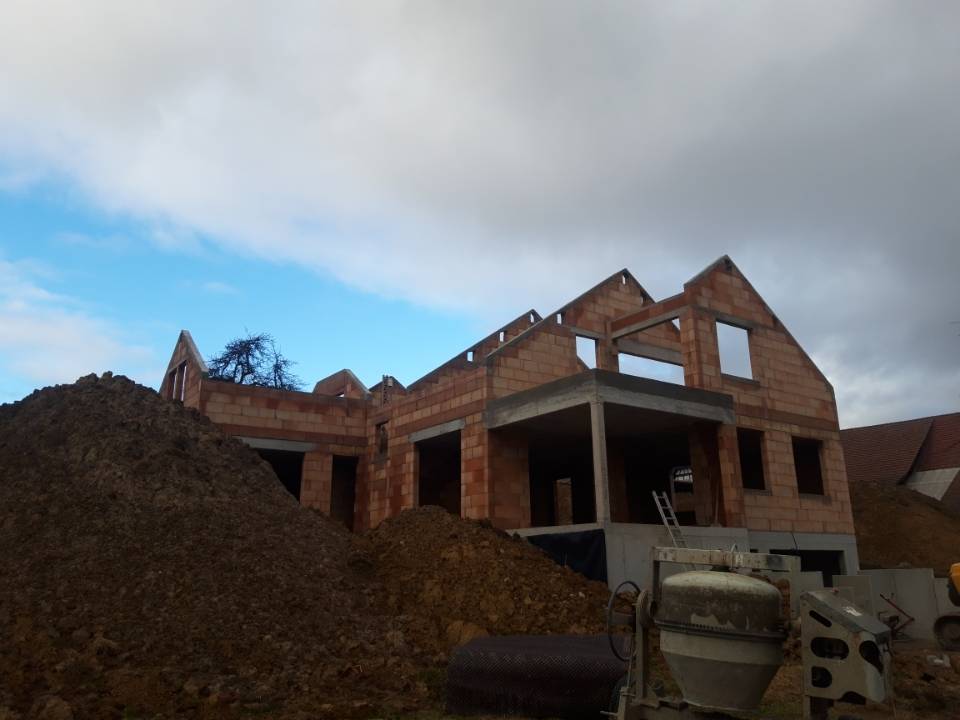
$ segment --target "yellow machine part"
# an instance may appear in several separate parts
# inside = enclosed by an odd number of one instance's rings
[[[954,563],[950,569],[950,579],[953,592],[950,594],[956,597],[960,596],[960,563]]]

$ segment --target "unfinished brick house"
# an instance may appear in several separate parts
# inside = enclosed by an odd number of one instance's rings
[[[353,529],[368,529],[405,508],[435,504],[468,518],[486,518],[497,527],[532,536],[601,532],[609,581],[643,572],[647,545],[665,542],[653,491],[669,494],[690,545],[799,553],[805,569],[831,574],[857,572],[858,561],[833,387],[730,259],[725,256],[685,283],[681,292],[657,303],[627,270],[618,272],[546,317],[529,310],[406,387],[389,375],[369,389],[347,369],[318,382],[310,394],[213,382],[188,332],[181,332],[160,393],[194,407],[262,453],[298,500],[337,517]],[[676,383],[636,376],[638,363],[677,368]],[[722,345],[728,336],[743,342],[741,365],[727,368]]]

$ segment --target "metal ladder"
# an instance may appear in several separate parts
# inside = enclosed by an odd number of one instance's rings
[[[666,492],[651,491],[663,523],[675,548],[688,548],[682,529],[679,524],[668,495]]]

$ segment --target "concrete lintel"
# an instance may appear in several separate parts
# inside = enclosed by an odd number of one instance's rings
[[[716,321],[746,330],[752,330],[759,326],[756,322],[732,315],[714,310],[706,310],[714,317]]]
[[[591,399],[596,397],[596,392],[592,385],[585,385],[577,387],[570,388],[558,393],[539,398],[533,399],[513,407],[509,406],[489,408],[484,414],[484,421],[487,429],[492,429],[577,406],[587,404]]]
[[[268,438],[262,438],[238,436],[236,438],[253,448],[260,449],[275,450],[293,452],[311,452],[317,449],[316,443]]]
[[[566,328],[576,335],[579,336],[597,340],[603,340],[605,336],[603,334],[583,328],[571,325],[567,325]]]
[[[675,310],[663,313],[644,320],[624,327],[611,333],[611,337],[615,340],[621,337],[653,327],[679,318],[686,308],[681,307]]]
[[[409,435],[409,442],[414,443],[440,436],[449,433],[461,430],[465,427],[465,419],[461,418],[433,426],[414,432]]]
[[[682,354],[680,351],[672,350],[649,343],[622,338],[616,341],[616,346],[619,352],[640,357],[646,358],[668,363],[683,367]]]
[[[709,404],[651,394],[632,392],[609,386],[601,385],[597,391],[599,399],[604,402],[632,407],[682,415],[715,422],[731,424],[735,422],[735,417],[732,407]]]

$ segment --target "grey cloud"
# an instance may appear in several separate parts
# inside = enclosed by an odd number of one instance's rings
[[[285,3],[283,13],[268,4],[191,3],[183,12],[148,4],[6,4],[0,15],[0,146],[8,162],[68,175],[97,202],[172,228],[213,236],[221,247],[306,264],[373,292],[487,315],[492,323],[533,304],[545,312],[620,266],[629,266],[653,294],[666,295],[719,254],[730,253],[836,383],[845,424],[958,409],[957,329],[960,210],[960,95],[960,6],[953,2],[667,3],[516,3]]]

